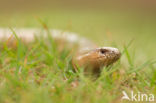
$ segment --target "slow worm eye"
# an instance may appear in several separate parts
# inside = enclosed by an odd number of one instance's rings
[[[106,49],[102,49],[100,50],[101,54],[104,54],[108,51]]]

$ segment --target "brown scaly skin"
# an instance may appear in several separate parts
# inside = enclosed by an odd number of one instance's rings
[[[100,47],[102,48],[98,48],[92,49],[86,52],[78,53],[74,56],[72,62],[75,69],[76,71],[78,67],[80,68],[84,68],[84,73],[88,75],[88,74],[91,75],[89,74],[93,75],[92,74],[96,76],[99,76],[102,68],[105,66],[109,66],[109,65],[114,63],[115,62],[119,59],[121,54],[119,50],[115,48],[109,47]]]

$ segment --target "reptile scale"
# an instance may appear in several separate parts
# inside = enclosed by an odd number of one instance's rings
[[[80,68],[84,68],[84,73],[89,74],[89,73],[93,74],[98,75],[100,74],[101,70],[104,66],[108,66],[111,64],[112,64],[117,61],[120,57],[120,52],[117,48],[109,47],[100,47],[96,46],[93,42],[89,41],[89,40],[79,36],[77,34],[70,32],[65,32],[58,30],[54,30],[50,29],[49,32],[49,33],[55,41],[63,40],[64,41],[71,47],[77,46],[74,51],[72,58],[72,64],[75,70],[77,70],[78,66]],[[18,28],[14,29],[14,30],[19,38],[27,42],[32,42],[35,38],[35,36],[43,35],[41,36],[45,38],[47,37],[46,32],[46,30],[42,30],[34,28]],[[0,28],[0,39],[2,40],[0,41],[9,39],[13,34],[11,31],[11,30],[4,28]]]

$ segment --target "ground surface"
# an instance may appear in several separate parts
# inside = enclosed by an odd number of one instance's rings
[[[60,29],[68,31],[76,32],[98,44],[100,46],[113,46],[118,48],[121,50],[122,54],[121,60],[114,64],[110,70],[104,69],[101,76],[98,80],[94,82],[83,76],[81,72],[76,74],[71,71],[70,63],[70,57],[67,50],[60,54],[59,55],[56,49],[56,45],[50,39],[46,40],[40,40],[28,45],[25,45],[17,41],[17,49],[11,49],[5,45],[7,43],[1,43],[0,56],[0,102],[3,103],[44,103],[49,103],[53,102],[58,103],[78,103],[82,102],[87,103],[99,103],[103,102],[108,103],[121,103],[122,91],[126,91],[128,94],[132,90],[136,93],[140,92],[143,93],[151,94],[151,93],[156,95],[156,67],[155,62],[156,54],[156,50],[155,46],[156,42],[156,28],[155,30],[156,24],[155,17],[141,14],[133,13],[133,14],[118,12],[112,13],[114,12],[79,11],[75,12],[71,11],[50,11],[52,12],[36,13],[27,13],[1,14],[0,19],[0,26],[5,27],[38,27],[42,28],[42,23],[41,25],[39,18],[47,24],[49,28]],[[79,86],[75,88],[71,88],[71,83],[77,76],[78,74],[80,78]],[[42,42],[47,40],[47,43]],[[124,100],[123,102],[128,102]]]

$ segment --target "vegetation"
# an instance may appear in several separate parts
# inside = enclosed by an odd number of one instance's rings
[[[131,14],[124,14],[124,18],[122,13],[116,14],[116,13],[89,12],[90,11],[85,12],[79,11],[77,13],[73,12],[65,12],[56,11],[58,12],[46,13],[41,13],[30,15],[32,14],[17,14],[13,15],[9,14],[0,16],[1,26],[6,27],[40,27],[40,23],[37,18],[39,17],[43,19],[50,28],[66,30],[79,33],[85,37],[92,40],[99,45],[104,46],[112,46],[116,47],[120,49],[122,53],[121,59],[110,68],[103,68],[101,75],[96,81],[93,81],[83,75],[82,70],[78,73],[74,73],[70,64],[71,56],[66,48],[60,54],[55,43],[52,38],[38,39],[31,43],[27,44],[22,43],[16,36],[16,42],[12,44],[16,47],[11,49],[8,45],[9,40],[0,43],[1,46],[0,51],[0,102],[3,103],[71,103],[104,103],[123,103],[131,102],[126,100],[121,101],[122,91],[126,91],[128,94],[132,91],[156,95],[156,65],[155,56],[156,48],[153,47],[156,43],[155,38],[155,26],[153,17],[149,16],[144,17],[140,18],[137,14],[133,14],[134,17],[130,17]],[[74,87],[70,84],[78,78],[79,77],[78,87]],[[16,35],[16,31],[12,34]]]

